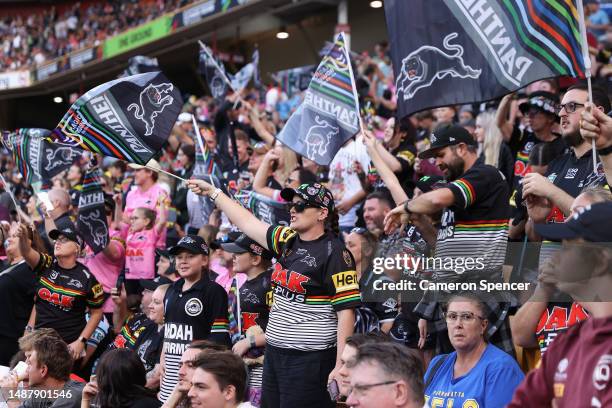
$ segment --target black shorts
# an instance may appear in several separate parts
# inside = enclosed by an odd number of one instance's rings
[[[279,348],[267,345],[265,352],[261,408],[330,408],[335,407],[335,403],[331,399],[327,391],[327,380],[336,363],[336,348],[320,351],[312,351],[306,352]]]

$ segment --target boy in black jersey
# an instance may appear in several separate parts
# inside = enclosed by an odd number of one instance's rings
[[[246,274],[247,280],[240,288],[239,293],[241,336],[242,338],[233,345],[233,351],[243,358],[249,369],[248,388],[249,401],[256,406],[260,404],[263,369],[263,357],[265,342],[265,332],[268,321],[270,307],[272,303],[271,278],[272,273],[271,266],[272,253],[242,233],[234,242],[221,244],[222,248],[227,252],[233,253],[233,264],[234,272]]]
[[[161,381],[159,399],[164,403],[178,381],[178,373],[181,356],[189,344],[195,340],[209,340],[219,343],[229,345],[228,326],[227,294],[220,285],[210,280],[208,276],[208,247],[201,237],[193,235],[186,235],[175,246],[170,249],[170,254],[176,257],[176,268],[181,278],[172,284],[168,289],[164,300],[165,310],[164,342],[161,360],[164,368]]]

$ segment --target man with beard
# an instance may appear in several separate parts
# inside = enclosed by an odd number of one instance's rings
[[[570,148],[569,152],[560,156],[551,162],[545,176],[535,173],[527,174],[523,180],[523,195],[527,200],[530,219],[526,228],[528,232],[532,231],[534,223],[552,222],[561,223],[570,213],[570,207],[575,197],[586,187],[605,184],[605,176],[602,164],[597,157],[597,172],[593,173],[593,160],[590,142],[583,139],[580,133],[580,123],[581,115],[588,100],[588,87],[584,84],[578,84],[569,88],[558,108],[558,113],[561,119],[562,138]],[[603,112],[610,112],[611,104],[606,92],[596,87],[592,90],[594,106]],[[540,240],[532,233],[529,237],[533,240]]]
[[[388,233],[398,225],[406,225],[411,219],[423,214],[432,215],[442,210],[441,225],[437,237],[434,258],[426,258],[422,276],[431,283],[476,282],[482,280],[489,282],[502,282],[502,269],[507,245],[508,221],[510,212],[508,184],[499,170],[478,160],[477,144],[468,131],[461,127],[453,126],[431,134],[431,148],[419,154],[420,159],[435,158],[436,164],[443,172],[448,184],[404,203],[388,213],[385,219],[385,229]],[[511,354],[513,350],[507,318],[509,303],[490,298],[482,299],[489,307],[487,336],[491,343]],[[450,347],[439,301],[451,292],[429,290],[414,310],[423,318],[431,322],[438,339],[437,351],[449,352]],[[426,334],[425,324],[419,324],[423,341]]]

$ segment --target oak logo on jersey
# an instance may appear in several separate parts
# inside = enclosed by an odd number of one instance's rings
[[[279,263],[277,263],[271,277],[271,281],[275,284],[274,293],[282,296],[289,300],[293,300],[304,303],[306,291],[304,285],[310,281],[310,278],[297,272],[284,269]]]
[[[357,276],[356,271],[347,271],[339,273],[332,275],[332,279],[337,292],[341,292],[351,290],[359,290],[358,280]]]
[[[283,229],[278,239],[278,242],[282,244],[286,243],[292,238],[296,235],[296,231],[293,230],[289,228],[283,228]]]
[[[73,296],[63,295],[53,292],[46,288],[42,288],[38,290],[38,297],[50,303],[60,307],[68,310],[72,309],[73,305],[74,298]]]

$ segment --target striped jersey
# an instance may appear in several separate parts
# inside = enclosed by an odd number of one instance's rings
[[[450,189],[454,196],[454,203],[443,211],[436,243],[435,257],[429,269],[437,280],[453,279],[463,274],[468,277],[480,276],[489,277],[500,277],[506,253],[510,207],[509,202],[509,188],[502,173],[495,167],[478,162],[458,179],[449,183],[446,187]]]
[[[36,319],[35,328],[52,328],[56,330],[65,342],[69,344],[78,339],[86,324],[86,308],[94,309],[101,308],[104,301],[103,288],[85,266],[78,262],[72,269],[61,268],[55,258],[45,254],[40,254],[40,259],[38,264],[34,269],[38,279],[35,298]]]
[[[178,371],[180,367],[180,358],[187,347],[193,340],[209,340],[230,346],[228,327],[228,303],[227,294],[221,286],[208,278],[208,271],[204,271],[201,279],[190,288],[183,292],[184,279],[180,279],[172,284],[167,290],[164,301],[165,318],[163,349],[165,371],[161,380],[159,397],[160,401],[165,402],[178,382]]]
[[[266,331],[266,342],[275,347],[305,351],[323,350],[335,347],[337,338],[337,311],[354,308],[360,305],[360,297],[359,286],[353,258],[340,239],[327,232],[316,240],[303,241],[293,229],[281,226],[271,226],[267,232],[267,246],[278,257],[272,275],[273,302]]]

